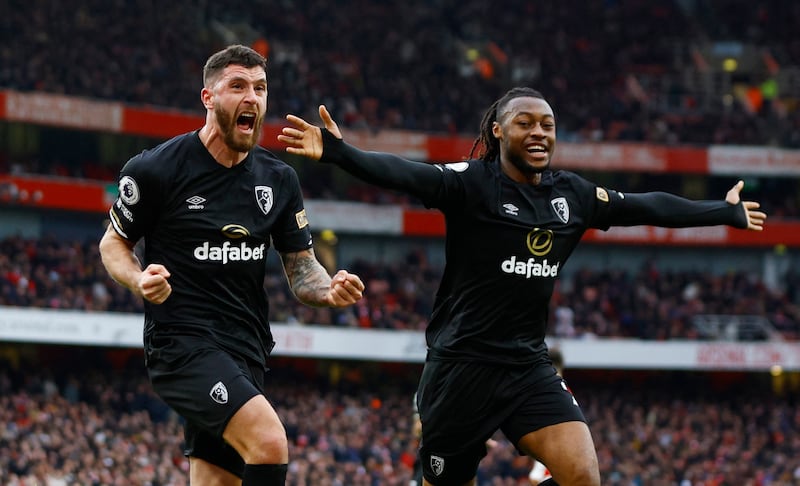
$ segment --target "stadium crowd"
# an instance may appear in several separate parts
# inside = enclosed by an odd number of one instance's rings
[[[464,2],[453,0],[391,2],[310,0],[277,2],[104,1],[54,2],[10,0],[0,17],[0,89],[53,93],[196,111],[203,59],[222,45],[237,41],[255,46],[270,58],[270,116],[277,119],[289,111],[316,120],[316,104],[326,103],[343,126],[356,129],[401,129],[474,134],[483,108],[513,84],[532,85],[544,93],[558,112],[561,141],[642,141],[667,144],[738,144],[800,148],[800,105],[791,92],[774,90],[778,73],[800,67],[800,5],[792,2],[610,0],[601,2]],[[178,417],[153,394],[140,367],[113,370],[106,364],[77,362],[57,370],[0,363],[0,484],[15,486],[131,485],[178,486],[189,484]],[[796,395],[782,398],[750,389],[716,394],[705,386],[659,382],[658,390],[622,379],[615,387],[588,382],[574,388],[593,430],[604,484],[624,486],[800,485],[800,415]],[[690,319],[697,314],[754,314],[767,318],[786,339],[800,340],[800,273],[788,272],[779,291],[750,274],[675,271],[652,264],[634,273],[580,268],[559,283],[552,305],[551,334],[561,337],[703,338]],[[417,445],[410,433],[412,383],[377,380],[352,386],[301,379],[275,370],[269,393],[288,430],[290,445],[289,486],[407,486]],[[142,313],[142,303],[108,277],[99,260],[96,242],[8,237],[0,240],[0,305],[46,308]],[[367,283],[367,296],[351,310],[316,309],[296,304],[277,266],[264,283],[271,296],[271,319],[276,322],[387,329],[425,329],[441,271],[414,253],[404,262],[389,265],[358,261],[352,267]],[[749,89],[768,86],[756,98],[724,96],[697,81],[715,79],[697,53],[704,40],[728,40],[732,36],[766,54],[764,66],[728,79]],[[500,436],[479,470],[479,486],[520,486],[532,465]],[[63,160],[12,161],[0,148],[0,173],[26,172],[112,180],[119,167],[61,165]],[[760,188],[770,216],[800,217],[795,179]],[[308,177],[308,196],[408,204],[376,189],[353,185],[347,194],[332,193],[326,178]]]
[[[163,4],[146,0],[123,2],[88,0],[77,6],[37,1],[11,1],[0,23],[0,87],[23,91],[40,91],[191,110],[201,110],[198,96],[203,60],[222,45],[236,42],[252,45],[270,58],[270,115],[281,119],[288,111],[314,120],[316,105],[325,102],[345,127],[396,128],[435,132],[475,132],[482,109],[513,84],[533,85],[545,94],[559,113],[560,136],[567,140],[631,140],[664,143],[711,143],[800,147],[800,115],[790,84],[781,86],[781,75],[800,66],[800,49],[795,32],[800,16],[798,6],[779,1],[751,2],[732,0],[709,2],[621,0],[598,2],[530,2],[512,0],[499,4],[451,0],[395,2],[305,0],[297,2],[195,2],[180,0]],[[738,72],[716,73],[718,61],[703,49],[717,41],[735,51],[756,52],[755,60],[740,59]],[[744,84],[745,92],[758,91],[758,97],[736,96],[729,85]],[[727,78],[726,90],[713,83],[716,78]]]
[[[0,368],[0,483],[9,486],[129,486],[186,486],[188,461],[183,457],[179,419],[150,391],[141,368],[132,364],[114,371],[109,365],[86,368],[76,359],[71,366],[60,366],[58,371],[29,365],[23,371],[4,362]],[[604,484],[624,486],[710,486],[733,485],[758,486],[796,485],[800,483],[800,413],[792,399],[745,390],[719,392],[683,379],[660,381],[658,389],[622,381],[614,387],[584,383],[573,387],[593,430]],[[408,486],[416,445],[411,430],[411,383],[391,376],[359,383],[330,382],[293,376],[293,372],[275,372],[268,387],[270,397],[285,423],[290,444],[289,486]],[[480,466],[478,486],[523,486],[531,466],[529,458],[517,455],[513,447],[500,435]]]
[[[791,270],[782,280],[784,288],[772,289],[750,272],[736,271],[717,275],[706,271],[676,271],[660,267],[652,261],[635,273],[584,268],[559,279],[553,299],[550,331],[554,336],[579,338],[606,337],[633,337],[659,340],[680,338],[689,339],[708,339],[693,324],[692,317],[699,314],[755,316],[766,317],[785,339],[800,340],[800,274]],[[110,278],[101,266],[96,241],[64,241],[51,238],[32,239],[8,237],[0,241],[0,305],[92,311],[143,312],[142,303]],[[368,328],[424,330],[442,270],[428,262],[422,251],[411,251],[403,261],[392,263],[357,261],[349,269],[362,277],[367,287],[365,298],[352,307],[343,309],[315,308],[300,304],[292,297],[279,266],[269,271],[264,286],[271,298],[270,318],[274,322]]]

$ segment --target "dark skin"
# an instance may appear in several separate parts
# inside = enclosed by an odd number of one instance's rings
[[[534,96],[519,96],[498,108],[497,120],[492,123],[492,134],[499,143],[499,155],[501,168],[504,174],[517,183],[536,185],[541,183],[543,172],[549,168],[556,144],[556,128],[554,111],[546,101]],[[520,451],[546,465],[555,481],[561,485],[599,486],[600,480],[598,461],[588,424],[578,421],[570,421],[544,427],[524,435],[516,445]],[[288,115],[287,119],[291,126],[284,128],[278,139],[287,145],[287,152],[318,160],[322,157],[323,141],[321,129],[294,115]],[[759,210],[759,203],[751,201],[743,201],[742,205],[746,214],[748,230],[761,231],[767,215]],[[320,106],[319,113],[326,129],[337,138],[342,138],[339,128],[324,106]],[[726,201],[734,206],[740,202],[740,193],[744,186],[743,181],[739,181],[727,192]],[[470,486],[476,484],[474,478],[463,485]],[[428,482],[424,481],[425,486],[432,486]]]
[[[517,182],[539,185],[543,171],[549,167],[556,144],[556,127],[554,111],[544,99],[528,97],[518,97],[508,102],[502,113],[498,113],[498,120],[492,126],[493,134],[500,142],[500,162],[504,173]]]
[[[508,177],[517,182],[538,185],[541,180],[541,173],[548,168],[555,151],[556,143],[555,115],[549,104],[541,98],[522,96],[509,101],[498,114],[498,121],[494,122],[492,129],[494,136],[499,140],[501,168]],[[317,160],[321,159],[323,147],[321,129],[296,116],[289,114],[287,119],[293,127],[285,127],[277,139],[287,144],[286,152]],[[742,201],[748,223],[747,230],[762,231],[767,214],[759,210],[760,204],[754,201]],[[319,107],[319,113],[326,129],[338,138],[342,138],[341,132],[324,105]],[[738,181],[728,192],[725,199],[729,204],[736,205],[741,201],[740,194],[744,186],[744,181]]]
[[[541,182],[541,173],[549,168],[556,145],[556,125],[554,110],[544,99],[532,97],[518,97],[509,101],[498,115],[498,121],[493,122],[492,131],[500,146],[500,162],[503,172],[515,182],[537,185]],[[760,203],[753,201],[742,201],[748,223],[748,230],[761,231],[766,218],[766,213],[759,211]],[[744,181],[739,181],[727,192],[725,200],[733,205],[740,203],[740,194],[744,186]]]
[[[555,145],[555,125],[552,109],[541,99],[525,97],[510,102],[503,114],[501,123],[495,123],[494,130],[495,136],[500,139],[501,163],[504,173],[517,182],[537,184],[541,181],[541,172],[548,167]],[[521,451],[547,465],[558,484],[571,485],[599,486],[600,482],[598,461],[589,428],[584,422],[572,421],[545,427],[524,436],[517,445]],[[287,152],[305,156],[318,161],[322,156],[323,144],[321,129],[293,115],[288,115],[287,120],[294,126],[285,128],[278,139],[287,144]],[[342,138],[341,132],[325,107],[321,106],[319,112],[327,130],[338,138]],[[463,486],[473,486],[477,479],[473,478]],[[424,486],[432,486],[428,481],[424,480]],[[566,450],[571,451],[567,456],[562,452]]]

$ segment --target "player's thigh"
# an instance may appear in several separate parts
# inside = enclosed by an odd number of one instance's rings
[[[517,446],[524,453],[539,460],[546,465],[552,476],[559,484],[566,485],[570,484],[599,485],[600,481],[598,463],[594,444],[588,427],[585,422],[577,421],[571,421],[548,426],[527,434],[520,439]]]
[[[453,485],[456,486],[473,486],[477,485],[476,478],[472,478],[472,479],[465,483],[458,485]],[[435,486],[437,485],[431,483],[426,480],[423,479],[423,481],[422,485],[425,486]]]
[[[546,371],[544,366],[529,375],[519,388],[521,398],[513,412],[501,425],[501,429],[509,440],[516,445],[521,452],[541,461],[548,467],[557,482],[562,485],[575,484],[593,485],[599,480],[595,448],[584,415],[577,401],[565,380],[551,369]]]
[[[154,389],[166,403],[185,419],[185,455],[199,459],[239,476],[243,473],[244,461],[238,445],[234,447],[223,439],[224,432],[233,416],[255,396],[262,396],[265,370],[262,364],[250,362],[245,358],[232,355],[199,338],[182,336],[153,340],[153,350],[148,361],[148,372]]]
[[[229,421],[223,435],[224,439],[238,451],[248,463],[260,463],[264,461],[281,464],[288,462],[288,446],[285,429],[277,413],[264,395],[256,395],[238,409]]]
[[[241,479],[234,474],[222,468],[204,460],[194,457],[190,457],[190,484],[193,486],[237,486],[241,485]]]
[[[422,426],[422,434],[419,455],[424,477],[429,485],[456,485],[469,484],[476,472],[480,461],[486,454],[486,440],[492,436],[507,413],[500,404],[506,403],[499,391],[503,389],[507,375],[504,368],[468,362],[448,361],[428,361],[423,370],[417,395]]]
[[[455,449],[466,447],[471,440],[481,443],[495,431],[500,421],[489,411],[495,409],[493,405],[496,398],[495,390],[498,381],[504,377],[494,368],[472,363],[435,361],[426,363],[421,378],[417,397],[424,444],[442,446],[446,443],[452,444]]]
[[[501,430],[512,443],[518,444],[525,435],[552,425],[573,421],[586,422],[584,415],[577,401],[563,378],[556,374],[552,367],[543,365],[534,368],[529,372],[522,374],[511,389],[516,393],[516,399],[511,403],[513,407],[512,412],[507,414],[500,426]]]
[[[262,393],[264,373],[263,365],[251,363],[241,356],[234,356],[201,338],[180,336],[167,338],[156,341],[160,346],[157,353],[148,359],[148,372],[154,391],[171,407],[189,423],[193,424],[215,436],[220,437],[234,413],[254,396]]]

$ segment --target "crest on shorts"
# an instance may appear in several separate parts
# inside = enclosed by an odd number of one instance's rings
[[[220,404],[226,404],[228,401],[228,393],[227,389],[223,383],[219,380],[212,388],[210,392],[211,398],[216,402]]]
[[[431,455],[430,460],[430,465],[433,472],[437,476],[439,476],[444,472],[445,462],[444,458],[435,455]]]
[[[559,197],[551,200],[551,204],[556,214],[563,223],[567,223],[569,221],[570,211],[567,201],[565,197]]]
[[[270,211],[273,206],[273,191],[271,187],[267,186],[255,186],[255,197],[258,205],[262,212],[266,215]]]

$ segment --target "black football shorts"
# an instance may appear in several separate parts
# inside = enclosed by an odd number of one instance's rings
[[[222,439],[222,435],[230,419],[245,403],[258,394],[263,394],[265,367],[239,356],[234,356],[202,338],[187,336],[153,338],[146,347],[146,362],[151,383],[156,393],[185,420],[185,455],[202,459],[242,477],[244,462],[238,453]]]
[[[584,415],[566,384],[550,364],[544,363],[538,366],[500,366],[458,361],[427,361],[422,374],[418,391],[418,401],[422,427],[420,457],[425,479],[436,485],[462,485],[475,476],[480,461],[486,454],[486,441],[500,429],[515,446],[524,435],[550,425],[571,421],[586,421]]]

